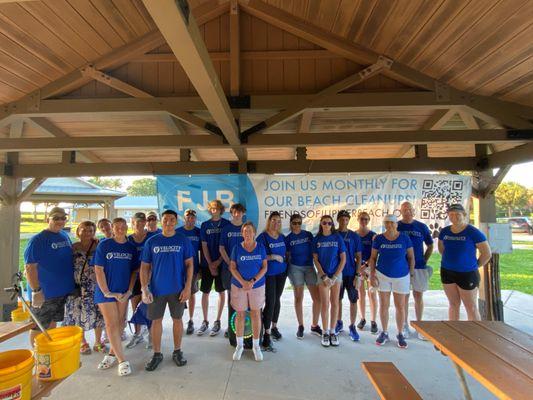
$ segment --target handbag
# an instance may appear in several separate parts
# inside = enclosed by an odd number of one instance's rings
[[[82,296],[81,287],[81,280],[86,266],[89,258],[89,255],[96,241],[94,240],[93,240],[87,252],[87,256],[86,257],[79,276],[79,280],[80,284],[76,283],[75,284],[74,289],[71,293],[70,296],[77,298]]]

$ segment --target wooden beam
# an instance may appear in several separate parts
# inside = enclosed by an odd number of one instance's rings
[[[482,199],[490,195],[495,194],[494,193],[505,177],[506,175],[512,167],[512,165],[507,165],[500,168],[491,180],[483,190],[479,194]]]
[[[406,156],[413,147],[413,145],[409,145],[402,145],[398,151],[395,156],[397,158],[402,158]]]
[[[417,131],[319,132],[296,134],[261,134],[250,136],[248,143],[232,146],[225,142],[223,137],[212,135],[155,135],[133,136],[127,135],[102,137],[98,136],[69,137],[48,121],[43,121],[39,118],[31,118],[32,124],[39,125],[44,132],[54,135],[56,138],[0,138],[0,151],[10,152],[31,151],[52,151],[112,149],[137,148],[163,148],[169,146],[176,148],[205,149],[223,148],[228,149],[233,147],[242,149],[249,148],[325,146],[366,146],[407,144],[412,145],[425,145],[433,143],[446,144],[469,144],[508,143],[516,142],[521,143],[533,141],[533,132],[525,131],[516,137],[516,131],[509,133],[504,130],[481,130],[475,131],[465,130]]]
[[[480,126],[475,117],[469,112],[468,111],[469,109],[465,107],[459,107],[458,106],[457,111],[460,117],[467,128],[475,130],[480,129]],[[488,146],[489,148],[491,153],[495,153],[496,149],[493,144],[489,144]]]
[[[231,0],[230,5],[230,78],[230,96],[238,96],[240,92],[240,26],[239,21],[240,19],[238,1],[236,0]]]
[[[311,108],[321,101],[366,80],[367,79],[378,74],[384,69],[390,68],[391,61],[381,56],[376,63],[328,87],[322,90],[306,101],[289,107],[281,112],[260,123],[253,126],[242,133],[243,137],[247,137],[273,127],[297,115],[305,109]]]
[[[94,66],[90,65],[82,68],[82,73],[83,75],[100,82],[112,88],[136,98],[153,98],[154,96],[137,88],[136,87],[125,82],[97,69]]]
[[[533,161],[533,143],[527,143],[508,150],[497,152],[487,156],[487,161],[488,163],[487,168],[502,168],[508,165],[518,164]]]
[[[25,121],[41,131],[54,137],[60,139],[68,139],[70,136],[61,129],[47,119],[39,117],[33,118],[26,118]],[[99,157],[89,151],[80,151],[79,154],[86,160],[90,162],[102,162],[103,160]],[[29,140],[29,138],[26,138],[22,140]],[[74,149],[68,149],[71,150],[76,150]]]
[[[22,191],[17,197],[17,202],[20,203],[24,201],[34,193],[38,188],[46,179],[47,178],[41,177],[39,178],[34,178]]]
[[[397,171],[432,171],[447,170],[452,163],[462,170],[479,170],[476,157],[453,158],[430,158],[422,160],[410,159],[372,159],[328,160],[284,160],[250,161],[244,162],[249,173],[313,173],[346,172],[374,172]],[[21,177],[80,176],[85,175],[105,176],[110,175],[116,176],[125,175],[162,175],[185,174],[222,174],[237,173],[240,162],[216,162],[174,162],[152,163],[143,162],[131,163],[108,163],[74,164],[64,165],[58,164],[14,165],[13,170],[14,176]]]
[[[164,119],[170,132],[175,135],[188,135],[187,130],[183,126],[180,120],[177,119],[171,115],[168,114],[164,115]],[[198,159],[198,155],[196,151],[193,151],[189,148],[181,148],[180,151],[180,161],[191,161],[191,153]]]
[[[313,111],[305,111],[301,113],[300,118],[297,129],[297,133],[306,133],[310,132],[311,124],[312,126]]]
[[[217,74],[210,59],[204,42],[194,17],[185,6],[186,2],[176,2],[172,0],[143,0],[144,4],[184,70],[218,126],[222,131],[229,144],[236,147],[240,144],[239,132]],[[241,159],[247,157],[242,151],[236,151],[237,156]]]

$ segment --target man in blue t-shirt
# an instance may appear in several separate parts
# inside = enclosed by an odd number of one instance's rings
[[[54,207],[49,214],[47,228],[30,239],[24,253],[25,269],[27,280],[32,292],[32,310],[45,329],[56,328],[57,322],[63,321],[66,300],[67,296],[74,290],[74,275],[73,258],[70,239],[63,229],[67,219],[67,215],[64,209],[59,207]],[[39,332],[39,328],[35,326],[30,333],[30,342],[33,347],[35,337]]]
[[[231,289],[231,280],[232,276],[229,270],[230,258],[233,248],[234,247],[243,241],[241,230],[243,223],[243,218],[246,212],[246,208],[240,203],[235,203],[230,208],[230,213],[232,217],[231,221],[222,230],[220,238],[219,250],[223,260],[221,271],[221,278],[224,289],[228,291]]]
[[[432,276],[433,270],[427,263],[433,252],[433,239],[429,228],[423,223],[414,219],[415,211],[413,205],[409,202],[403,202],[400,209],[402,218],[398,223],[398,231],[403,232],[408,235],[412,242],[415,261],[415,269],[411,284],[415,305],[415,312],[417,321],[422,320],[423,310],[423,292],[428,290],[430,277]],[[409,338],[410,333],[408,313],[409,303],[409,295],[407,293],[405,303],[405,320],[403,334],[405,338]],[[425,340],[423,336],[417,332],[418,339]],[[424,244],[426,247],[424,251]]]
[[[185,236],[175,230],[177,222],[177,213],[172,210],[167,210],[162,213],[162,233],[152,236],[146,243],[143,250],[140,279],[141,279],[142,300],[148,305],[148,318],[152,320],[151,334],[154,352],[152,359],[146,364],[145,369],[153,372],[163,360],[161,349],[162,321],[167,304],[173,321],[174,352],[171,357],[177,366],[184,366],[187,362],[181,350],[181,344],[183,329],[182,317],[186,302],[190,296],[194,266],[193,261],[193,250],[190,240]]]
[[[194,324],[193,319],[195,307],[195,296],[199,289],[198,282],[200,276],[199,271],[201,247],[200,229],[196,226],[197,218],[196,210],[188,209],[184,213],[184,218],[185,222],[184,226],[177,228],[176,231],[186,236],[191,242],[193,249],[193,259],[194,269],[191,293],[191,296],[188,302],[189,318],[186,331],[187,336],[194,333]]]

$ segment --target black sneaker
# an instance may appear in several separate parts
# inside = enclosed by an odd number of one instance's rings
[[[373,334],[377,334],[378,332],[378,327],[376,322],[375,321],[371,321],[371,327],[370,332]]]
[[[229,338],[229,333],[227,329],[226,329],[224,333],[224,338]]]
[[[176,365],[179,367],[183,366],[187,364],[187,360],[185,359],[182,351],[180,350],[175,350],[172,355],[172,358]]]
[[[272,349],[272,343],[271,339],[270,334],[269,334],[265,332],[263,335],[263,339],[261,345],[262,349],[266,351],[271,351]]]
[[[297,338],[301,340],[302,338],[303,340],[304,332],[304,326],[302,325],[301,324],[298,328],[296,335]]]
[[[315,326],[311,326],[310,330],[312,334],[313,334],[319,337],[322,337],[323,332],[319,324]]]
[[[330,339],[330,344],[335,347],[339,346],[339,342],[338,335],[334,333],[331,333],[329,337]]]
[[[277,327],[273,327],[271,330],[271,335],[274,340],[278,341],[282,338],[282,334],[279,331]]]
[[[193,334],[194,332],[194,322],[191,320],[189,320],[187,325],[186,334],[189,335]]]
[[[216,320],[213,324],[213,326],[209,334],[211,336],[215,336],[219,333],[221,329],[221,325],[220,320]]]
[[[145,370],[148,371],[154,371],[159,365],[163,360],[163,356],[162,353],[154,353],[151,360],[145,365]]]
[[[357,327],[359,330],[363,330],[363,329],[366,324],[366,319],[361,319],[357,325]]]

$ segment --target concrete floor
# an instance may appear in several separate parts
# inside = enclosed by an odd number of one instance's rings
[[[187,336],[184,340],[183,349],[188,360],[187,366],[178,369],[171,361],[172,346],[171,342],[170,319],[166,316],[163,343],[164,361],[157,371],[148,373],[144,369],[144,364],[152,354],[141,345],[127,352],[134,371],[130,377],[121,378],[116,375],[116,370],[98,371],[96,367],[102,355],[82,356],[82,368],[55,389],[50,399],[169,399],[256,399],[352,399],[356,398],[377,399],[377,395],[366,375],[359,366],[362,361],[391,361],[396,365],[424,398],[439,399],[461,399],[462,395],[456,375],[449,359],[434,350],[432,344],[414,339],[408,340],[409,348],[405,350],[397,348],[394,340],[383,347],[378,347],[374,344],[375,336],[364,330],[359,343],[351,342],[344,332],[341,337],[340,348],[321,348],[318,337],[307,334],[303,341],[297,340],[294,335],[296,324],[293,308],[292,291],[286,290],[282,299],[282,310],[279,327],[284,336],[280,342],[276,343],[277,353],[266,353],[262,363],[255,362],[250,351],[245,352],[240,362],[231,361],[233,350],[222,334],[215,338],[207,337]],[[533,297],[519,292],[503,291],[506,322],[533,335]],[[426,294],[426,319],[447,319],[446,299],[442,291],[431,291]],[[467,377],[474,399],[490,399],[495,398],[476,381]],[[0,345],[0,351],[28,347],[27,335],[22,335]],[[311,305],[309,296],[306,292],[305,309],[306,321],[309,321]],[[212,295],[211,315],[213,315],[216,298]],[[195,320],[198,325],[201,319],[197,306]],[[348,317],[345,303],[345,319]],[[391,337],[396,333],[391,328]]]

